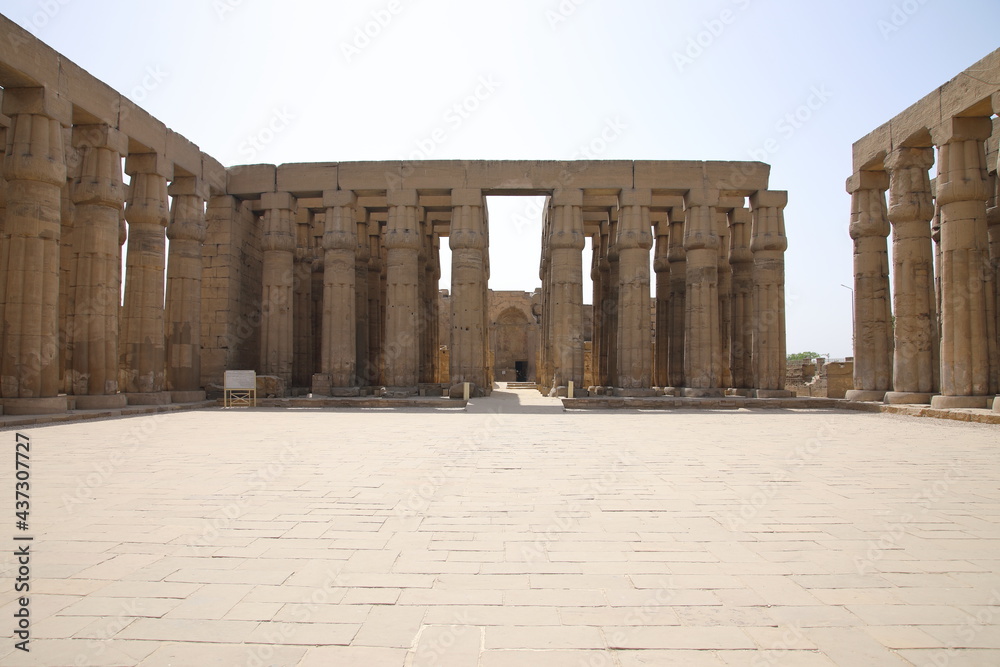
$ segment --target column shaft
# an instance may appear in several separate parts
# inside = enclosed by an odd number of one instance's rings
[[[649,211],[653,195],[649,190],[622,191],[620,201],[621,209],[616,242],[619,256],[618,309],[618,361],[617,387],[627,390],[650,389],[652,385],[652,346],[650,322],[650,252],[652,240]]]
[[[754,314],[753,310],[754,276],[753,254],[750,249],[751,233],[751,215],[749,209],[737,208],[730,213],[729,220],[730,239],[729,260],[732,271],[732,295],[731,308],[732,326],[731,353],[732,383],[735,388],[746,389],[754,387],[753,366]]]
[[[583,391],[584,359],[584,341],[582,321],[582,251],[585,245],[582,208],[583,194],[581,190],[564,190],[552,198],[549,213],[552,217],[549,240],[551,256],[551,299],[553,387],[567,386],[570,381],[574,382],[577,396]]]
[[[324,193],[324,204],[326,212],[323,242],[324,254],[322,323],[321,372],[330,376],[331,386],[336,389],[356,387],[357,341],[356,337],[358,333],[356,318],[357,296],[356,292],[358,243],[358,227],[355,213],[356,197],[352,191],[330,191]]]
[[[355,360],[355,377],[352,381],[352,386],[361,386],[372,383],[369,378],[369,330],[370,316],[368,308],[368,267],[371,255],[365,208],[355,206],[356,243],[355,256],[355,343],[356,347]]]
[[[753,376],[758,397],[779,397],[784,395],[786,376],[784,254],[787,248],[783,211],[787,201],[787,193],[782,191],[759,191],[750,198],[752,219],[751,240],[750,246],[754,261],[753,274],[754,291]]]
[[[487,248],[483,198],[480,190],[453,190],[452,195],[452,212],[451,235],[449,241],[452,253],[451,333],[450,350],[450,383],[454,385],[464,382],[474,383],[477,392],[490,393],[487,378],[487,354],[486,343],[488,331],[484,317],[487,306],[485,298]]]
[[[684,244],[685,215],[675,209],[671,221],[668,248],[668,256],[670,288],[667,332],[668,340],[667,347],[668,359],[667,363],[668,387],[680,388],[685,385],[685,353],[687,268]]]
[[[261,355],[260,371],[263,375],[278,376],[288,388],[292,383],[294,326],[293,311],[296,237],[293,218],[294,200],[290,194],[277,192],[262,194],[261,204],[264,209],[263,236]]]
[[[722,396],[721,381],[722,354],[718,276],[718,259],[720,239],[714,207],[718,197],[717,193],[691,191],[685,197],[685,215],[684,247],[686,254],[686,323],[684,352],[686,389],[684,395],[699,396]]]
[[[665,387],[670,385],[669,374],[669,360],[670,290],[669,235],[670,223],[669,218],[656,224],[655,254],[653,266],[656,277],[656,292],[655,319],[656,327],[654,357],[654,373],[653,382],[655,386]]]
[[[389,216],[384,241],[387,250],[386,287],[385,385],[405,393],[413,393],[417,390],[419,366],[419,324],[418,257],[420,246],[418,215],[418,196],[415,190],[389,192]]]

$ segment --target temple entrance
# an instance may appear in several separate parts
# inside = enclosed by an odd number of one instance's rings
[[[515,366],[516,382],[528,382],[528,361],[525,360],[515,361]]]

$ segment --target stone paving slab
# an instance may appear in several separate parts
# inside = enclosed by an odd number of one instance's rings
[[[26,428],[31,444],[31,537],[31,653],[14,649],[14,464],[0,472],[0,511],[9,518],[1,572],[2,665],[359,665],[414,666],[865,665],[987,665],[1000,660],[1000,438],[994,426],[895,415],[826,410],[620,411],[564,412],[561,402],[530,391],[500,391],[459,411],[204,410]],[[14,431],[0,433],[13,450]]]

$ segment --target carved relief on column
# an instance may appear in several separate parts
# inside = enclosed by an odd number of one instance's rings
[[[951,118],[931,132],[935,144],[939,146],[938,172],[936,194],[941,216],[941,298],[942,320],[940,396],[932,398],[933,407],[987,407],[995,393],[995,374],[997,350],[994,309],[995,290],[990,264],[986,202],[989,198],[984,140],[992,133],[992,124],[989,118]]]
[[[419,352],[418,313],[419,309],[418,274],[418,256],[420,245],[418,214],[418,196],[416,190],[403,190],[388,193],[389,213],[384,242],[387,251],[386,262],[386,304],[385,383],[395,394],[412,395],[417,393],[419,365]]]
[[[571,380],[574,384],[576,396],[585,395],[584,378],[584,344],[582,310],[582,251],[585,246],[583,223],[583,191],[565,189],[553,195],[551,202],[552,221],[548,240],[551,260],[551,293],[553,388],[566,387]]]
[[[888,217],[892,224],[892,239],[894,326],[893,391],[887,393],[884,400],[888,403],[929,403],[938,386],[939,366],[934,277],[934,253],[931,235],[931,221],[935,211],[928,171],[934,161],[934,148],[899,148],[887,156],[885,163],[889,176],[889,196]]]
[[[8,88],[3,91],[3,112],[11,117],[12,125],[7,131],[7,143],[3,172],[6,183],[7,201],[0,270],[4,304],[0,353],[0,391],[6,414],[29,414],[66,411],[66,399],[57,397],[60,391],[59,312],[59,267],[61,220],[61,190],[66,181],[66,171],[62,124],[69,124],[72,112],[69,102],[42,88]]]
[[[296,234],[294,219],[295,199],[288,193],[284,192],[264,193],[261,197],[261,205],[264,210],[262,246],[264,250],[262,280],[261,374],[280,377],[287,389],[292,381],[294,322],[293,316],[294,254],[296,246]]]
[[[205,399],[205,392],[201,388],[201,321],[202,249],[206,236],[206,202],[209,196],[208,184],[200,178],[187,176],[174,179],[168,190],[173,199],[167,237],[170,241],[166,294],[166,334],[167,386],[173,402],[193,402]]]
[[[847,392],[847,398],[854,400],[881,401],[892,385],[893,336],[892,332],[887,238],[890,229],[884,193],[889,186],[886,172],[862,171],[847,180],[847,190],[852,196],[850,234],[854,242],[854,390]]]
[[[754,258],[753,279],[754,286],[753,373],[755,385],[755,396],[777,398],[793,396],[791,392],[785,391],[786,371],[784,254],[787,249],[783,210],[787,203],[787,193],[782,191],[759,191],[750,197],[752,223],[750,247]]]
[[[668,370],[669,366],[670,280],[669,241],[670,219],[669,217],[656,223],[655,228],[656,233],[653,266],[656,277],[656,290],[655,321],[656,325],[654,359],[654,385],[662,388],[670,385]]]
[[[106,124],[74,127],[74,143],[79,150],[80,175],[72,185],[72,195],[75,205],[75,226],[78,232],[74,248],[75,271],[69,288],[73,305],[67,320],[67,346],[73,350],[67,370],[67,386],[76,397],[76,409],[120,408],[126,406],[126,396],[118,392],[119,371],[120,259],[119,226],[125,199],[121,155],[127,151],[127,137]]]
[[[653,240],[651,229],[649,208],[652,202],[651,190],[625,190],[620,194],[620,213],[616,239],[619,261],[618,304],[618,370],[616,387],[630,394],[642,393],[652,395],[652,345],[650,323],[650,252]]]
[[[332,396],[358,396],[356,365],[357,361],[357,329],[356,318],[357,296],[355,290],[357,274],[358,232],[355,209],[357,200],[352,191],[325,191],[323,197],[326,210],[322,243],[324,251],[321,366],[321,374],[329,376]]]
[[[754,325],[753,296],[754,292],[753,255],[750,249],[751,233],[751,212],[743,207],[734,209],[730,212],[728,221],[730,234],[729,255],[729,262],[732,272],[732,298],[731,303],[732,333],[730,354],[733,386],[738,389],[749,389],[754,387],[753,370],[753,335]]]
[[[667,260],[669,265],[670,287],[667,333],[668,339],[668,386],[675,395],[685,384],[686,295],[687,275],[686,253],[684,247],[685,214],[681,210],[672,209]]]
[[[484,202],[481,190],[453,190],[451,234],[449,241],[452,253],[451,332],[450,349],[450,381],[452,385],[471,382],[476,395],[489,395],[491,386],[487,381],[486,341],[488,332],[484,316],[487,306],[485,298],[486,272],[485,258],[487,245],[484,215]]]
[[[167,183],[173,176],[173,165],[162,155],[154,153],[130,153],[126,160],[125,170],[131,176],[125,213],[129,226],[126,265],[124,302],[122,318],[120,386],[128,395],[128,403],[141,405],[170,403],[170,394],[165,391],[166,358],[164,304],[164,282],[166,238],[165,231],[169,217]]]
[[[715,207],[718,202],[718,192],[691,190],[684,198],[685,216],[684,247],[687,265],[686,278],[686,322],[684,355],[686,388],[683,395],[697,397],[713,397],[725,395],[722,386],[722,353],[718,280],[718,262],[720,238]]]

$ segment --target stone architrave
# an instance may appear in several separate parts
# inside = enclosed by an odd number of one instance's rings
[[[210,194],[206,182],[198,177],[185,176],[174,178],[167,191],[173,198],[167,236],[170,242],[167,270],[165,318],[167,374],[166,381],[173,403],[204,401],[205,393],[201,388],[201,301],[203,261],[202,248],[206,238],[206,203]]]
[[[669,365],[670,281],[669,246],[669,233],[671,224],[669,218],[656,222],[655,229],[656,234],[653,267],[656,277],[655,325],[656,329],[654,353],[654,367],[653,384],[658,387],[665,387],[670,384],[668,371]]]
[[[72,112],[70,103],[49,90],[42,88],[6,88],[3,92],[3,113],[11,117],[11,126],[7,131],[7,151],[4,157],[3,174],[6,181],[6,214],[3,223],[3,254],[0,258],[0,287],[4,291],[0,346],[0,393],[6,414],[32,414],[66,411],[67,400],[59,397],[60,386],[59,304],[59,271],[61,220],[61,190],[67,178],[62,126],[70,124]]]
[[[932,406],[940,408],[984,408],[991,404],[995,391],[993,375],[997,345],[993,312],[994,287],[989,260],[987,215],[986,203],[989,197],[984,141],[992,133],[992,123],[988,117],[951,118],[931,132],[939,151],[936,195],[941,217],[941,301],[942,319],[940,396],[932,397]]]
[[[684,245],[685,215],[674,208],[671,219],[667,259],[669,266],[670,293],[667,329],[668,377],[668,386],[676,391],[685,386],[685,354],[687,267]]]
[[[357,199],[352,191],[326,191],[322,199],[326,209],[324,233],[322,240],[324,255],[322,316],[321,373],[330,375],[331,393],[340,396],[357,394],[357,326],[355,321],[357,302],[356,288],[358,253],[358,228],[355,210]]]
[[[862,171],[847,180],[847,190],[852,196],[850,234],[854,242],[854,351],[854,390],[846,393],[849,400],[882,401],[892,386],[893,335],[892,330],[887,239],[890,231],[885,195],[889,185],[886,172]]]
[[[931,236],[931,220],[935,211],[928,170],[934,163],[934,147],[898,148],[886,157],[885,166],[889,175],[889,196],[888,217],[892,224],[892,240],[894,325],[893,390],[885,395],[885,403],[930,403],[932,395],[937,389],[939,377],[938,340],[934,278],[934,254]]]
[[[465,382],[473,383],[476,394],[490,394],[490,387],[487,381],[486,357],[487,331],[483,316],[485,310],[486,260],[487,246],[483,196],[481,190],[453,190],[451,233],[449,241],[452,257],[451,325],[450,348],[450,384],[455,385]]]
[[[620,196],[620,210],[616,241],[619,263],[618,295],[617,376],[616,388],[626,393],[652,389],[652,345],[650,323],[650,252],[653,242],[649,210],[652,200],[651,190],[624,190]]]
[[[685,382],[684,395],[694,397],[716,397],[724,395],[722,384],[722,351],[718,278],[718,262],[720,238],[715,211],[719,196],[717,192],[691,190],[684,197],[685,214],[684,247],[686,255],[686,302],[684,364]]]
[[[387,251],[386,280],[386,331],[384,361],[385,384],[391,393],[402,395],[412,395],[417,393],[419,366],[419,293],[418,256],[421,243],[418,216],[419,199],[416,190],[401,190],[388,193],[389,216],[383,243]]]
[[[791,397],[792,393],[785,390],[786,372],[784,269],[784,254],[787,249],[783,211],[787,203],[787,193],[783,191],[759,191],[750,197],[752,219],[751,242],[750,246],[754,261],[753,276],[754,288],[753,309],[753,375],[755,386],[755,395],[759,398],[776,398]]]
[[[753,330],[754,316],[753,305],[754,283],[754,267],[753,254],[750,249],[751,235],[751,213],[747,208],[735,208],[730,212],[728,221],[730,238],[729,251],[729,262],[732,272],[732,294],[731,305],[732,333],[730,355],[730,362],[733,386],[738,389],[749,389],[754,386],[753,371]]]
[[[169,219],[167,183],[173,176],[173,165],[161,153],[129,153],[124,170],[131,176],[125,212],[128,228],[125,288],[122,317],[120,387],[127,394],[128,402],[135,405],[165,404],[170,402],[170,393],[165,391],[166,357],[164,303],[164,277],[166,257],[166,227]]]
[[[288,192],[269,192],[261,195],[261,206],[264,212],[262,246],[264,250],[262,276],[261,374],[279,377],[287,388],[292,383],[294,321],[293,317],[296,233],[294,219],[295,199]]]
[[[576,397],[584,394],[584,346],[582,300],[582,251],[585,246],[583,218],[583,190],[563,189],[552,196],[550,212],[552,219],[548,241],[551,261],[551,296],[549,306],[552,330],[552,345],[553,389],[567,387],[570,381],[574,382]]]
[[[67,344],[73,350],[67,369],[67,386],[75,396],[76,409],[122,408],[127,404],[125,395],[119,393],[120,261],[119,224],[125,198],[121,155],[127,151],[127,136],[106,125],[82,125],[74,127],[73,141],[80,152],[80,175],[71,187],[75,208],[75,269],[69,289],[73,306],[68,313]]]

